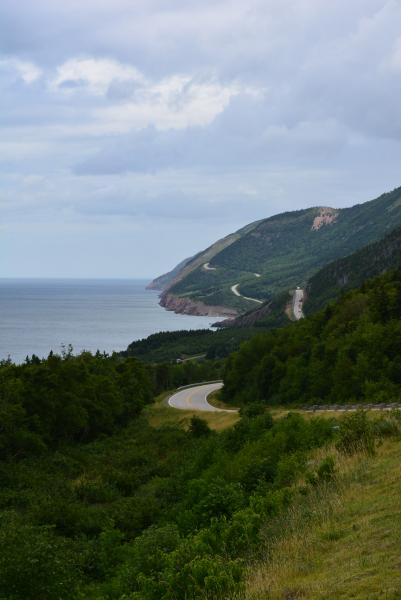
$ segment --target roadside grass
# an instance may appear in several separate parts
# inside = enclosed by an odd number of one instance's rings
[[[400,439],[387,439],[378,447],[376,455],[369,457],[361,454],[347,457],[330,448],[329,454],[335,458],[336,476],[334,483],[319,486],[281,518],[267,525],[265,533],[264,559],[258,566],[250,567],[245,596],[246,600],[335,600],[339,599],[368,600],[399,600],[401,596],[401,514]],[[325,458],[322,451],[316,460]]]
[[[185,429],[189,428],[191,417],[196,416],[204,419],[212,430],[220,431],[233,426],[239,419],[238,413],[188,411],[173,408],[168,405],[167,401],[173,392],[173,391],[163,393],[157,398],[153,404],[146,407],[144,413],[147,418],[150,425],[154,427],[159,427],[167,425],[179,426]]]
[[[224,403],[221,399],[221,390],[217,390],[208,395],[207,400],[211,405],[217,408],[228,410],[233,411],[231,410],[236,410],[234,406]]]

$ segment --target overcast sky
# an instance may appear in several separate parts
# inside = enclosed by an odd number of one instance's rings
[[[401,0],[212,0],[0,0],[0,277],[145,277],[157,275],[221,237],[251,221],[287,210],[317,205],[341,207],[365,201],[401,184]]]

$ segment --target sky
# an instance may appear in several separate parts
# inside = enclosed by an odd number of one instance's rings
[[[343,207],[368,200],[401,185],[401,0],[200,0],[17,0],[0,0],[0,277],[154,277],[246,223],[281,212],[317,205]]]

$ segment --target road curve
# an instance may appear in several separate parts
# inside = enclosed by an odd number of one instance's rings
[[[198,411],[219,412],[238,412],[235,410],[230,410],[217,408],[208,403],[207,398],[210,394],[222,388],[224,383],[218,383],[204,384],[179,390],[168,399],[169,406],[177,409]]]
[[[208,271],[214,271],[218,269],[215,267],[211,267],[209,262],[203,264],[203,268]]]
[[[261,304],[263,304],[263,301],[253,298],[242,295],[239,291],[239,283],[238,283],[230,287],[233,294],[246,300],[252,301]]]

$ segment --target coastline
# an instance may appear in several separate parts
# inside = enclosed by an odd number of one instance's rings
[[[222,306],[207,305],[201,301],[194,300],[188,297],[180,297],[166,291],[160,295],[159,304],[167,310],[179,314],[203,317],[219,317],[234,318],[238,316],[238,312],[234,309],[228,307]]]

